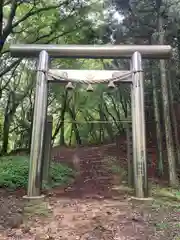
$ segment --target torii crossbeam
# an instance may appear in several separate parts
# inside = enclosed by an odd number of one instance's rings
[[[39,53],[44,50],[47,52],[50,57],[57,58],[131,58],[134,52],[138,52],[141,53],[142,57],[148,59],[162,59],[169,58],[171,54],[172,50],[171,46],[167,45],[56,45],[34,44],[18,44],[16,45],[11,45],[10,48],[11,55],[14,57],[23,57],[28,58],[39,57]]]

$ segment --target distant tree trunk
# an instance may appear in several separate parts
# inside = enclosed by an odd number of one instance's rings
[[[52,137],[52,141],[53,143],[55,139],[62,127],[64,127],[64,123],[65,115],[68,103],[69,103],[70,99],[68,99],[68,90],[67,92],[66,90],[65,95],[62,96],[63,101],[62,104],[61,112],[60,116],[58,120],[58,122],[55,129],[54,133]],[[61,131],[60,134],[60,138],[59,140],[60,144],[65,142],[63,141],[64,133],[62,129],[62,132]],[[62,137],[61,139],[61,134],[62,133]]]
[[[94,142],[98,142],[99,141],[99,137],[96,130],[95,125],[94,123],[90,123],[88,122],[95,119],[91,118],[93,117],[89,115],[89,118],[85,116],[84,117],[85,121],[89,124],[89,134],[92,138]]]
[[[165,60],[160,60],[160,66],[161,82],[162,94],[163,104],[164,120],[165,124],[166,142],[167,152],[169,168],[169,177],[170,185],[172,186],[176,186],[177,184],[176,164],[175,159],[174,147],[172,134],[172,130],[170,118],[169,100],[168,91],[168,87],[166,73],[166,67]],[[158,22],[159,40],[159,44],[164,44],[165,32],[163,26],[163,18],[160,16],[159,15]]]
[[[105,136],[104,137],[105,133],[104,135],[105,128],[105,126],[106,124],[101,122],[105,121],[104,116],[103,110],[102,107],[103,109],[102,102],[103,101],[101,98],[101,101],[99,105],[99,116],[100,120],[99,127],[99,143],[103,143]]]
[[[170,79],[172,80],[168,81],[169,85],[169,91],[170,103],[171,115],[174,131],[175,141],[176,151],[177,163],[180,167],[180,145],[178,133],[178,127],[175,111],[174,106],[173,102],[174,103],[173,89],[172,87],[173,75],[172,75],[170,70],[168,71],[169,75],[168,73],[169,78],[172,78]]]
[[[76,123],[73,123],[73,128],[75,135],[77,144],[80,145],[82,144],[81,138],[79,132],[78,128]]]
[[[112,124],[111,124],[108,122],[109,120],[106,114],[103,112],[104,116],[104,121],[107,121],[106,125],[105,123],[106,130],[111,141],[115,140],[114,139],[114,137],[112,129]]]
[[[14,93],[12,92],[13,93],[9,93],[8,99],[5,111],[5,114],[3,126],[3,138],[2,149],[1,153],[2,155],[7,153],[8,149],[9,135],[10,128],[13,117],[16,111],[16,109],[18,105],[13,103],[14,97]],[[10,104],[14,104],[11,109],[10,108]]]
[[[60,130],[61,128],[60,135],[60,145],[65,145],[64,132],[64,127],[65,115],[67,106],[67,102],[68,92],[66,89],[65,95],[63,97],[63,103],[61,113],[61,126]]]
[[[6,114],[4,120],[3,134],[3,138],[2,151],[2,155],[7,153],[8,147],[9,138],[10,122],[11,122],[10,117],[8,114]]]
[[[163,140],[161,131],[160,114],[158,100],[157,83],[154,73],[153,68],[153,64],[154,63],[150,62],[152,74],[152,78],[153,96],[154,114],[155,118],[156,130],[157,148],[158,164],[158,173],[161,177],[162,176],[164,172],[163,163]]]
[[[103,115],[101,109],[99,109],[100,120],[99,127],[99,138],[98,142],[101,143],[103,143],[104,139],[104,134],[103,123],[100,122],[104,120]]]
[[[62,122],[60,136],[60,145],[65,145],[64,132],[64,122]]]
[[[74,112],[74,108],[73,110],[69,108],[69,113],[73,122],[72,123],[72,127],[75,134],[77,144],[80,145],[82,144],[81,138],[79,132],[78,127],[75,121],[76,121],[76,114]]]
[[[26,118],[29,123],[30,121],[30,128],[27,130],[29,135],[28,144],[28,150],[30,154],[31,146],[32,133],[33,123],[33,119],[34,111],[34,107],[31,103],[31,106],[27,113],[26,114]]]
[[[72,142],[73,130],[72,126],[71,125],[71,130],[69,140],[69,144],[67,145],[71,146]]]
[[[106,103],[105,104],[105,100],[104,103],[105,111],[113,120],[119,132],[121,132],[122,128],[122,124],[116,121],[116,119],[114,115],[110,112]],[[120,118],[117,119],[120,120]],[[103,114],[106,115],[105,113]],[[109,125],[108,123],[107,125]],[[107,120],[108,122],[108,119]]]
[[[177,34],[177,44],[178,56],[179,62],[180,60],[180,29],[178,29]]]

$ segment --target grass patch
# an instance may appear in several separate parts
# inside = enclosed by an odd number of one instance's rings
[[[180,201],[180,193],[177,189],[169,188],[162,188],[158,186],[154,187],[152,189],[152,194],[155,198],[162,199],[164,201],[170,202],[175,201]]]
[[[124,175],[124,171],[118,164],[114,163],[111,163],[111,169],[114,174],[120,174],[121,176],[122,172]]]
[[[120,186],[116,186],[112,187],[112,189],[117,191],[121,193],[128,194],[133,194],[134,191],[135,190],[127,186],[123,185],[118,185]]]
[[[169,224],[167,223],[161,222],[163,223],[157,223],[155,224],[157,232],[158,231],[159,231],[167,229],[169,226]]]
[[[107,166],[111,171],[113,174],[121,176],[121,178],[125,178],[123,177],[127,176],[127,172],[118,164],[120,163],[117,163],[117,161],[116,157],[108,156],[106,157],[105,157],[104,161],[106,162]]]
[[[173,209],[178,212],[179,212],[180,208],[180,203],[179,205],[180,199],[179,191],[176,189],[175,189],[168,187],[167,188],[163,187],[163,188],[157,185],[152,187],[152,195],[154,199],[152,206],[153,209],[157,209],[164,208]]]
[[[27,188],[28,181],[29,159],[28,157],[24,156],[7,156],[9,157],[4,157],[0,158],[0,188],[8,188],[9,190],[13,190],[21,188]],[[49,185],[45,184],[43,184],[43,188],[51,188],[57,186],[64,185],[69,183],[74,180],[75,175],[75,171],[67,166],[59,163],[52,163],[50,169],[50,183]]]
[[[116,175],[119,175],[123,181],[124,178],[125,180],[127,176],[127,172],[120,166],[119,165],[119,164],[113,162],[109,164],[112,164],[110,165],[112,173]]]
[[[35,204],[30,203],[32,204],[29,203],[25,204],[24,209],[24,216],[27,217],[31,217],[35,215],[40,216],[47,217],[51,216],[52,212],[49,208],[49,204],[45,201],[40,202]]]

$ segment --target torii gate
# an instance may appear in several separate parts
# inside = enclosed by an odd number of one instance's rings
[[[117,71],[115,78],[111,77],[111,79],[101,79],[101,81],[77,79],[72,80],[72,81],[84,83],[89,83],[123,81],[130,82],[131,84],[132,119],[133,137],[133,153],[135,192],[136,197],[141,198],[148,197],[147,163],[146,154],[145,122],[144,103],[144,86],[143,79],[142,58],[151,59],[166,59],[170,57],[172,50],[171,46],[167,45],[61,45],[20,44],[9,46],[12,57],[39,58],[39,62],[37,70],[37,78],[33,125],[30,158],[30,164],[28,185],[27,198],[35,198],[41,196],[41,189],[42,181],[41,176],[42,168],[41,170],[42,162],[43,142],[45,126],[45,122],[47,113],[47,95],[48,74],[51,75],[53,70],[49,70],[48,65],[49,57],[56,58],[114,58],[126,58],[131,59],[131,69],[127,72]],[[67,81],[69,80],[65,77],[61,79]],[[126,80],[122,79],[127,73]]]

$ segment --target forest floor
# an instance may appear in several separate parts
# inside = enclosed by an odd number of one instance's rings
[[[61,188],[57,188],[47,193],[44,201],[32,205],[28,204],[24,205],[24,201],[22,197],[25,193],[22,190],[14,192],[1,191],[0,204],[0,240],[21,240],[43,240],[47,239],[56,240],[112,240],[149,240],[162,240],[166,239],[171,240],[176,240],[180,239],[180,210],[179,197],[174,195],[172,191],[168,189],[164,190],[158,187],[153,187],[153,202],[135,202],[131,200],[132,190],[123,185],[119,178],[119,173],[114,174],[109,165],[99,161],[98,163],[91,161],[81,163],[80,172],[72,185]],[[166,194],[162,194],[163,190]]]

